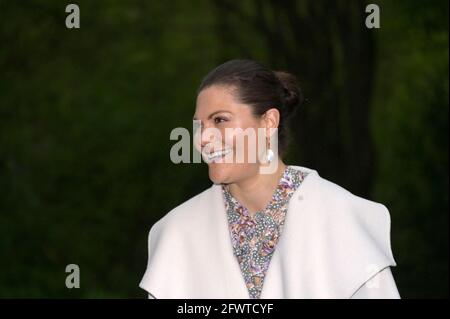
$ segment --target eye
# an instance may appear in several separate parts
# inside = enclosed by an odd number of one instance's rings
[[[214,122],[217,124],[227,121],[228,120],[222,117],[216,117],[215,119],[214,117]]]

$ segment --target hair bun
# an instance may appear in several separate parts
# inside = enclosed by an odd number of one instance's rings
[[[275,76],[277,77],[281,84],[284,90],[284,95],[286,110],[286,115],[290,116],[303,104],[304,98],[303,94],[296,77],[292,74],[284,71],[274,71]]]

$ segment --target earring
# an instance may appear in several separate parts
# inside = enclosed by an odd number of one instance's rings
[[[269,164],[273,159],[274,157],[274,153],[273,151],[270,147],[270,142],[269,140],[268,147],[266,155],[266,159]]]

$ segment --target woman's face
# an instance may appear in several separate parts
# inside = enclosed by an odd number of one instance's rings
[[[260,152],[256,146],[259,145],[258,128],[266,128],[266,122],[263,117],[257,117],[253,115],[249,105],[239,103],[235,99],[232,92],[231,87],[214,85],[201,91],[197,97],[194,120],[200,120],[201,126],[195,133],[195,147],[201,152],[204,159],[208,164],[209,170],[209,176],[212,182],[217,184],[222,183],[234,183],[258,174],[259,166],[258,155]],[[246,137],[242,138],[245,129],[253,129],[255,139]],[[217,151],[230,152],[224,157],[217,153],[217,157],[209,157],[209,155]],[[241,147],[239,151],[244,155],[238,163],[236,156],[239,153],[237,147]],[[256,152],[255,157],[249,156],[250,152]]]

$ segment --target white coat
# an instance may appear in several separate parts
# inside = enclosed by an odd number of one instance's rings
[[[390,246],[390,217],[387,208],[382,204],[359,197],[336,184],[321,177],[316,170],[304,167],[290,166],[309,173],[294,193],[290,200],[283,230],[272,257],[265,277],[261,295],[262,299],[275,298],[400,298],[390,267],[396,265]],[[213,184],[209,188],[178,206],[166,214],[151,227],[148,238],[148,262],[146,271],[139,285],[149,293],[149,298],[178,298],[182,299],[203,298],[245,299],[250,297],[236,257],[233,253],[224,203],[220,185]]]

